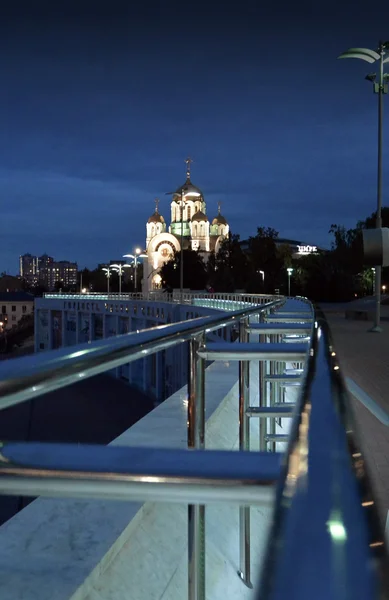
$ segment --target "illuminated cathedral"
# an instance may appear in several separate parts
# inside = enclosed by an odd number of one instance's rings
[[[168,229],[164,217],[159,211],[159,200],[155,201],[155,210],[148,220],[146,227],[146,248],[147,258],[144,262],[143,287],[144,292],[159,288],[161,284],[161,278],[158,272],[164,263],[170,259],[175,251],[180,251],[182,242],[183,249],[190,249],[198,251],[206,261],[211,251],[218,252],[221,242],[229,234],[229,225],[221,213],[221,204],[218,202],[218,213],[210,223],[206,213],[206,204],[202,191],[191,182],[191,158],[185,161],[187,166],[185,183],[172,194],[171,211],[171,223]]]

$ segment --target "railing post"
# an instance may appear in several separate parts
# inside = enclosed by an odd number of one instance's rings
[[[266,374],[266,361],[263,360],[259,362],[259,403],[260,407],[266,407],[267,403],[266,399],[267,387],[265,376]],[[266,441],[265,439],[267,431],[267,419],[260,419],[259,422],[259,450],[263,452],[266,451]],[[267,338],[266,339],[266,335],[260,335],[259,338],[260,343],[265,343]],[[260,317],[260,323],[265,321],[263,312],[261,312]]]
[[[249,392],[249,387],[250,361],[239,361],[239,451],[248,451],[250,448],[250,420],[246,413],[250,405]],[[241,506],[239,510],[239,516],[240,564],[238,574],[247,587],[252,588],[250,577],[250,506]],[[243,318],[239,324],[239,343],[247,343],[249,340],[249,335],[247,330],[249,325],[249,318]]]
[[[188,448],[204,449],[205,435],[205,360],[198,356],[198,351],[205,341],[205,333],[193,338],[189,343],[189,371],[188,394],[188,415],[187,428]],[[188,600],[205,600],[205,505],[188,505]]]
[[[273,407],[276,401],[276,384],[274,380],[270,384],[270,406]],[[270,363],[270,375],[277,375],[277,363],[273,359]],[[270,433],[275,436],[276,430],[276,422],[273,417],[270,421]],[[275,344],[277,341],[278,336],[276,335],[270,335],[270,343]],[[274,453],[276,450],[276,442],[272,440],[271,448]]]

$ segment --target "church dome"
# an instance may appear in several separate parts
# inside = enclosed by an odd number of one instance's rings
[[[148,222],[149,223],[161,223],[163,224],[165,222],[163,216],[159,214],[159,213],[157,210],[149,217]]]
[[[213,219],[212,224],[213,225],[227,225],[227,222],[225,218],[220,214],[219,214]]]
[[[184,185],[179,187],[174,194],[174,196],[178,196],[177,200],[178,202],[181,198],[182,194],[182,191],[186,197],[198,197],[203,196],[202,191],[189,180],[191,179],[187,179]]]
[[[221,202],[218,202],[218,212],[217,216],[213,219],[212,224],[213,225],[222,225],[227,226],[228,224],[225,218],[221,214]]]
[[[208,220],[207,216],[201,211],[197,211],[193,216],[191,220],[194,221],[202,221],[207,222]]]

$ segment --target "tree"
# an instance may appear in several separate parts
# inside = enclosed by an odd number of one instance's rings
[[[188,250],[183,250],[183,287],[187,289],[196,290],[201,290],[205,289],[207,282],[207,270],[203,259],[198,251]],[[160,270],[160,274],[162,279],[162,287],[166,289],[180,289],[180,270],[181,252],[175,252],[172,258],[165,263]]]
[[[208,268],[209,284],[218,292],[231,292],[241,289],[245,289],[248,278],[248,261],[247,257],[241,248],[239,235],[230,233],[222,242],[217,255],[212,258]]]
[[[247,291],[254,293],[258,292],[267,293],[274,293],[275,289],[280,287],[282,280],[281,272],[283,267],[283,260],[282,256],[277,250],[276,241],[278,237],[278,233],[275,229],[268,227],[257,227],[257,235],[249,238],[249,257],[251,269],[250,276],[250,280],[247,287]]]

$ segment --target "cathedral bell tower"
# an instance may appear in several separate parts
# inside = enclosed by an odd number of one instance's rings
[[[155,210],[153,214],[149,218],[146,227],[147,236],[146,237],[146,250],[152,238],[159,234],[166,232],[166,225],[165,221],[163,217],[159,212],[158,205],[159,207],[159,200],[157,197],[155,200]]]
[[[202,191],[191,182],[191,167],[192,159],[186,158],[186,180],[184,185],[180,186],[173,195],[171,206],[171,223],[169,231],[180,240],[181,238],[181,227],[183,231],[184,247],[196,250],[209,251],[209,223],[205,213],[206,211],[206,205]]]

